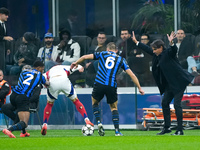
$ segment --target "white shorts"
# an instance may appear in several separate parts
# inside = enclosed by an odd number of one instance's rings
[[[47,100],[51,102],[53,102],[57,99],[60,92],[64,93],[67,97],[71,100],[75,99],[77,96],[76,92],[68,77],[66,76],[57,76],[50,78],[50,85],[48,89],[47,90]]]

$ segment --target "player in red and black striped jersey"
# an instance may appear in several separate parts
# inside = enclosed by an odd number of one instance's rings
[[[110,106],[110,108],[112,112],[112,118],[115,129],[115,134],[116,136],[120,136],[124,135],[120,132],[119,127],[119,115],[117,105],[117,90],[116,75],[119,69],[122,68],[131,78],[138,88],[142,96],[144,93],[137,78],[134,73],[130,70],[125,59],[120,56],[116,54],[117,50],[116,45],[112,42],[111,42],[107,44],[107,51],[100,52],[96,52],[93,54],[85,55],[83,56],[71,65],[71,69],[76,68],[78,64],[82,63],[84,60],[88,59],[92,59],[99,60],[99,64],[97,73],[92,94],[92,98],[93,112],[95,116],[98,126],[98,132],[100,136],[104,136],[105,133],[101,121],[99,106],[99,102],[103,99],[104,95],[107,97],[107,102]]]

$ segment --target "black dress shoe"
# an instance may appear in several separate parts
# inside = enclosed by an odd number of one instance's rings
[[[173,134],[170,135],[184,135],[183,131],[182,130],[178,131],[178,130]]]
[[[164,128],[160,131],[162,132],[157,133],[157,135],[163,135],[167,133],[170,133],[171,131],[171,129],[169,128]]]

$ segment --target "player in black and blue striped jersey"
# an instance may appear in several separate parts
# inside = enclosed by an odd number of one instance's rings
[[[10,97],[10,101],[12,105],[16,108],[16,111],[18,114],[20,121],[14,125],[7,129],[5,129],[4,128],[3,133],[7,135],[11,138],[15,138],[15,137],[12,133],[12,131],[19,130],[24,130],[28,125],[29,118],[30,114],[29,109],[30,98],[32,95],[34,89],[40,84],[50,85],[49,84],[49,82],[45,80],[45,78],[42,74],[44,70],[44,66],[43,62],[39,61],[35,61],[33,65],[33,69],[26,69],[21,72],[18,83],[13,89],[12,93]]]
[[[98,132],[100,136],[104,136],[105,133],[101,121],[99,106],[99,102],[103,99],[104,95],[105,95],[107,99],[107,103],[111,106],[110,107],[112,114],[112,118],[115,129],[115,136],[120,136],[124,135],[120,132],[119,127],[119,115],[117,105],[117,87],[116,76],[119,69],[122,68],[131,78],[138,88],[141,95],[144,95],[144,91],[143,91],[137,78],[133,72],[130,69],[125,59],[115,53],[118,51],[115,43],[111,42],[107,44],[107,51],[99,52],[95,52],[94,54],[84,55],[71,65],[71,69],[76,68],[78,64],[82,63],[84,60],[89,59],[99,60],[99,64],[97,74],[95,80],[92,94],[92,98],[93,112],[97,122],[98,126]]]

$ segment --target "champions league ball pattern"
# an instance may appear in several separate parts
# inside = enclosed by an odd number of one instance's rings
[[[84,136],[91,136],[94,132],[94,127],[89,124],[85,125],[82,127],[82,132]]]

